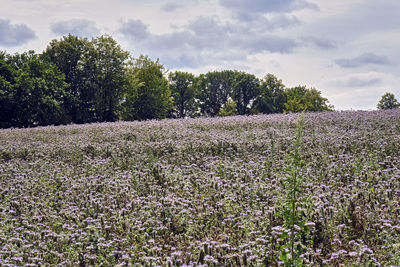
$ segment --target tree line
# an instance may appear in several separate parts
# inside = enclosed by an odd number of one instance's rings
[[[144,55],[134,58],[126,51],[110,36],[102,36],[90,39],[69,35],[57,40],[52,40],[41,54],[37,54],[33,51],[11,54],[0,52],[0,127],[26,127],[75,123],[85,123],[124,120],[138,120],[208,116],[220,116],[308,111],[325,111],[334,109],[317,89],[300,86],[286,88],[280,79],[269,73],[262,80],[252,74],[234,70],[211,71],[197,76],[187,72],[176,71],[170,72],[157,60],[155,61]]]

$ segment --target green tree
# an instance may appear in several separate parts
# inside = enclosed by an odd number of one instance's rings
[[[173,117],[183,118],[188,116],[189,117],[194,117],[198,109],[198,105],[195,98],[196,96],[196,88],[194,85],[195,77],[193,74],[186,72],[177,71],[169,73],[169,80],[172,96],[174,100],[174,113]]]
[[[65,80],[68,84],[67,92],[69,93],[69,97],[66,101],[67,112],[73,122],[78,123],[83,123],[88,121],[84,107],[86,102],[92,97],[92,93],[84,91],[88,88],[84,84],[84,68],[82,64],[82,59],[88,50],[89,42],[86,38],[81,38],[70,34],[59,40],[52,40],[47,47],[42,56],[47,60],[55,64],[61,72],[65,74]]]
[[[234,72],[229,70],[223,71],[215,71],[200,75],[197,80],[197,85],[199,92],[200,107],[203,115],[209,116],[213,117],[217,115],[221,108],[226,102],[231,94],[232,96],[232,90],[234,83]]]
[[[395,97],[394,94],[388,92],[384,94],[381,99],[377,105],[377,108],[382,110],[387,109],[392,109],[400,107],[400,104]]]
[[[284,105],[286,101],[285,87],[281,80],[272,74],[267,74],[261,82],[260,87],[259,96],[256,100],[255,106],[257,111],[268,114],[271,113],[282,113],[284,110]]]
[[[103,36],[92,39],[87,48],[87,51],[82,58],[83,78],[85,92],[91,94],[91,99],[84,104],[89,104],[86,111],[90,112],[91,116],[94,121],[116,121],[118,118],[118,110],[123,94],[123,90],[128,81],[127,72],[127,64],[129,57],[129,53],[121,49],[120,45],[110,36]],[[89,98],[90,96],[85,96]]]
[[[141,86],[138,87],[136,100],[133,101],[131,109],[133,113],[131,117],[133,119],[143,120],[152,119],[159,119],[166,118],[169,111],[172,109],[173,103],[169,86],[168,81],[164,76],[166,72],[163,65],[157,61],[153,61],[147,56],[141,55],[140,57],[134,60],[134,74]]]
[[[231,116],[238,115],[237,110],[237,105],[235,101],[231,99],[228,99],[228,100],[223,106],[218,113],[217,116],[221,116],[222,117],[227,116]]]
[[[53,124],[67,123],[68,121],[65,115],[65,110],[64,101],[67,96],[65,90],[69,86],[65,82],[65,77],[54,64],[48,62],[43,60],[31,50],[29,52],[8,57],[6,61],[7,64],[14,67],[12,81],[7,81],[4,77],[0,79],[5,86],[7,98],[6,109],[11,112],[10,118],[8,118],[6,123],[2,122],[2,126],[26,127]]]
[[[249,114],[253,104],[257,97],[259,93],[259,81],[257,77],[252,74],[247,73],[235,71],[233,74],[233,79],[234,79],[232,91],[232,98],[236,104],[237,114],[242,115]]]
[[[127,71],[127,82],[125,87],[123,91],[123,97],[121,103],[120,113],[120,117],[122,120],[129,121],[137,119],[136,110],[135,110],[138,99],[138,93],[140,89],[144,84],[138,77],[138,71],[136,73],[131,61],[131,64]]]
[[[287,112],[318,111],[329,111],[333,109],[333,106],[328,104],[328,99],[321,96],[321,92],[313,88],[309,89],[304,86],[295,86],[297,87],[289,88],[285,89],[286,98],[286,102],[284,105],[284,112],[289,113]]]
[[[5,80],[10,82],[13,80],[14,76],[15,75],[14,70],[11,65],[7,62],[5,61],[11,56],[4,52],[0,52],[0,77],[1,77]]]
[[[12,127],[13,110],[12,107],[14,106],[13,101],[13,85],[15,82],[15,71],[6,60],[10,56],[5,52],[0,52],[0,128]]]
[[[121,49],[120,45],[111,36],[102,36],[88,40],[71,35],[67,35],[60,40],[52,40],[42,56],[52,62],[65,74],[67,83],[69,84],[68,91],[70,97],[67,102],[69,114],[74,122],[81,123],[100,121],[114,121],[118,119],[119,110],[119,105],[122,100],[124,88],[128,82],[127,63],[130,56],[128,52]]]
[[[318,112],[319,111],[331,111],[333,110],[333,106],[327,103],[329,103],[329,102],[327,98],[321,96],[321,92],[315,89],[316,88],[312,88],[307,90],[303,98],[306,111]]]

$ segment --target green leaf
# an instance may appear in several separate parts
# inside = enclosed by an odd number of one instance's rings
[[[289,237],[288,233],[287,232],[283,232],[280,237],[281,239],[285,239]]]
[[[280,254],[279,260],[281,260],[285,262],[287,262],[287,255],[286,251],[282,251]]]

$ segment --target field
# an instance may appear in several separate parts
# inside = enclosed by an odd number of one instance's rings
[[[133,265],[192,266],[283,265],[296,257],[290,249],[294,242],[298,262],[312,266],[400,265],[400,109],[389,111],[305,113],[302,121],[299,114],[245,116],[136,122],[126,122],[0,130],[0,266],[34,266],[41,265],[98,266]],[[296,197],[291,199],[291,186],[295,181]]]

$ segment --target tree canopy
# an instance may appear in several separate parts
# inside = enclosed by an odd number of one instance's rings
[[[68,35],[60,40],[52,40],[43,54],[44,58],[53,63],[65,74],[65,80],[69,85],[67,90],[71,96],[68,100],[69,112],[72,121],[80,123],[99,121],[114,121],[118,119],[117,111],[119,103],[121,99],[122,91],[127,82],[126,65],[130,56],[128,52],[121,49],[118,43],[109,36],[100,36],[89,41],[85,38],[80,38],[72,35]]]
[[[295,86],[297,87],[289,88],[285,89],[286,100],[283,111],[287,113],[292,112],[299,112],[306,111],[310,112],[321,111],[329,111],[334,108],[328,104],[328,99],[321,96],[321,92],[313,88],[308,89],[306,86]]]
[[[282,113],[284,110],[284,105],[286,101],[285,87],[281,80],[272,74],[267,74],[261,81],[258,98],[256,100],[256,108],[259,112],[268,114],[271,113]]]
[[[232,98],[235,101],[236,105],[237,114],[241,115],[245,115],[250,114],[253,106],[256,99],[259,94],[259,84],[260,84],[259,80],[255,75],[243,72],[234,71],[233,75]]]
[[[377,105],[377,108],[380,109],[391,109],[400,107],[400,104],[395,97],[394,94],[388,92],[384,94],[381,99]]]
[[[68,85],[65,81],[65,75],[53,64],[43,60],[32,51],[23,54],[7,55],[2,59],[0,59],[0,111],[1,115],[0,122],[1,127],[24,127],[39,126],[53,124],[60,124],[68,122],[65,116],[65,101],[68,97],[66,89]]]
[[[254,75],[243,71],[229,70],[210,71],[197,76],[188,72],[180,71],[168,72],[160,62],[144,55],[134,58],[126,51],[110,36],[106,35],[90,39],[78,37],[70,34],[60,39],[51,41],[42,53],[37,54],[33,51],[13,55],[0,51],[0,127],[29,127],[42,125],[97,122],[123,120],[138,120],[208,116],[222,116],[309,111],[327,111],[333,108],[317,89],[301,86],[286,88],[282,81],[272,74],[268,74],[261,80]],[[378,104],[378,108],[397,107],[399,103],[389,94]]]
[[[66,90],[70,96],[67,100],[66,98],[67,114],[72,122],[83,123],[91,121],[89,117],[88,112],[91,94],[87,92],[84,83],[85,79],[84,74],[83,58],[87,51],[90,41],[85,38],[81,38],[72,35],[68,35],[59,40],[52,40],[42,54],[43,58],[56,65],[61,72],[65,74],[65,82],[69,84]]]
[[[195,81],[195,77],[193,74],[186,72],[177,71],[169,73],[169,80],[172,96],[174,100],[174,108],[171,115],[173,117],[182,118],[195,116],[198,110],[198,102],[196,102],[196,96],[198,93],[196,90]]]
[[[171,93],[167,79],[165,76],[166,72],[164,66],[157,61],[153,61],[147,56],[142,55],[134,61],[133,72],[134,74],[142,85],[138,88],[136,101],[133,102],[134,113],[132,118],[137,120],[158,119],[166,118],[169,112],[172,108],[172,103]]]
[[[224,71],[217,71],[209,72],[205,74],[200,74],[197,80],[197,85],[199,92],[199,96],[201,112],[203,115],[212,117],[216,116],[224,104],[232,93],[233,81],[233,71],[226,70]]]

